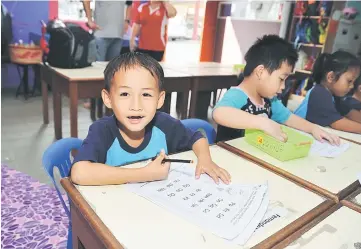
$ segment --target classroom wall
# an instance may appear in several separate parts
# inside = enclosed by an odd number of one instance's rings
[[[239,63],[244,63],[243,58],[244,55],[257,38],[261,37],[267,34],[274,34],[278,35],[280,30],[281,22],[275,22],[253,21],[243,20],[218,19],[218,30],[224,29],[224,37],[222,37],[222,41],[218,40],[215,47],[216,51],[216,56],[215,60],[224,63],[230,63],[234,64]]]
[[[1,1],[12,15],[13,31],[13,41],[17,42],[21,39],[25,42],[29,42],[29,33],[32,32],[40,34],[41,30],[40,20],[44,20],[46,23],[49,19],[49,13],[53,14],[54,17],[57,12],[57,7],[54,8],[54,3],[53,1]],[[1,70],[1,88],[15,88],[19,85],[20,79],[17,70],[15,66],[11,64],[3,64]],[[32,70],[29,70],[29,84],[32,85],[34,77]],[[51,12],[49,12],[49,9],[50,2],[53,7]]]

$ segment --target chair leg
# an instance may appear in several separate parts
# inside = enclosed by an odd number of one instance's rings
[[[71,222],[69,222],[68,235],[67,245],[67,249],[73,249],[72,236],[72,231]]]

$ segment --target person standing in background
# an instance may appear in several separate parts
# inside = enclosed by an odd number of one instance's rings
[[[84,0],[83,4],[87,19],[88,26],[94,31],[97,47],[97,61],[109,61],[119,55],[122,45],[122,40],[123,34],[127,32],[128,26],[130,22],[130,16],[132,1],[103,1],[101,0],[95,1],[94,18],[93,21],[92,12],[90,6],[90,0]]]
[[[163,57],[166,45],[167,37],[167,30],[168,19],[176,16],[177,12],[173,5],[172,5],[167,1],[155,1],[151,0],[150,2],[144,3],[140,5],[135,13],[134,23],[132,29],[132,34],[130,40],[130,50],[135,52],[136,48],[136,42],[135,38],[139,35],[139,45],[137,51],[149,55],[158,61],[161,61]]]
[[[109,1],[95,0],[94,18],[93,20],[92,11],[90,5],[90,0],[82,0],[87,19],[87,24],[94,32],[97,48],[97,61],[109,61],[120,54],[122,46],[122,39],[125,32],[126,34],[130,21],[130,17],[132,1]],[[91,103],[84,103],[84,107],[87,108],[95,109],[95,105],[96,99],[91,99]],[[100,97],[97,102],[98,110],[98,116],[102,116],[99,113],[103,111],[99,109],[103,107],[102,99]],[[92,120],[95,120],[95,118],[92,113]]]

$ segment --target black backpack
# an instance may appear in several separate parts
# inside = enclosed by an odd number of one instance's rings
[[[96,45],[94,35],[84,30],[83,28],[76,24],[65,24],[58,20],[50,21],[47,26],[47,31],[50,35],[49,44],[49,52],[45,60],[50,64],[48,65],[61,68],[81,68],[89,66],[96,60]]]
[[[12,25],[12,19],[11,15],[3,4],[2,2],[1,5],[1,55],[2,61],[3,63],[8,62],[10,62],[9,53],[9,45],[11,42],[13,38]]]

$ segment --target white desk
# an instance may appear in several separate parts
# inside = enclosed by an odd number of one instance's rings
[[[250,145],[242,138],[231,140],[226,142],[226,143],[247,153],[254,157],[261,159],[272,166],[270,169],[273,170],[281,169],[282,173],[293,175],[299,183],[309,187],[329,197],[334,199],[337,198],[336,194],[348,187],[357,180],[357,175],[361,170],[361,146],[351,142],[349,149],[337,158],[326,158],[310,155],[307,157],[284,162],[282,162],[270,156],[257,148]]]
[[[325,219],[315,226],[312,229],[305,233],[298,239],[289,245],[286,249],[317,249],[315,248],[324,249],[356,249],[360,248],[361,244],[361,214],[354,211],[346,207],[342,207],[330,215]],[[354,244],[358,243],[360,245],[358,247]]]
[[[330,128],[322,128],[325,129],[329,132],[337,135],[346,139],[354,141],[360,144],[361,144],[361,134],[352,133],[346,132],[341,131]]]
[[[80,192],[118,241],[128,249],[139,248],[208,248],[243,248],[236,245],[228,243],[224,240],[143,198],[128,191],[123,184],[115,186],[98,186],[94,187],[86,186],[77,186]],[[217,146],[211,146],[212,159],[219,165],[227,169],[232,176],[232,181],[242,183],[263,183],[268,181],[271,207],[283,207],[288,210],[288,214],[283,218],[273,220],[266,226],[253,235],[244,248],[251,248],[288,225],[322,203],[323,208],[329,207],[330,202],[323,203],[325,199],[287,180]],[[194,152],[184,152],[176,156],[177,158],[196,159]],[[296,229],[302,222],[294,224],[286,229]],[[318,212],[312,212],[313,217],[317,216]]]

